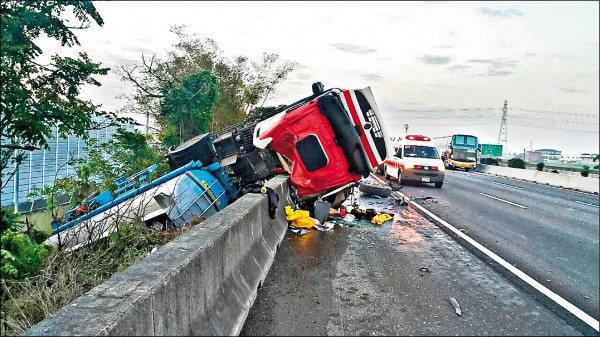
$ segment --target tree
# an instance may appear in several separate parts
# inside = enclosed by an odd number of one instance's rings
[[[590,172],[590,167],[587,165],[583,165],[580,172],[581,176],[585,177],[589,177],[588,176]]]
[[[165,146],[174,146],[183,142],[199,134],[205,133],[211,118],[211,110],[215,101],[218,99],[218,90],[215,77],[209,71],[201,71],[185,78],[178,84],[171,88],[164,88],[164,97],[160,106],[160,117],[158,121],[163,127],[163,131],[160,136]],[[175,126],[175,128],[169,128],[169,126]]]
[[[543,171],[545,166],[545,163],[541,162],[537,163],[536,167],[537,171]]]
[[[201,40],[184,32],[184,26],[175,26],[171,30],[180,39],[164,60],[142,55],[142,65],[125,65],[121,67],[122,79],[135,87],[134,93],[126,97],[129,101],[125,109],[131,112],[143,113],[154,117],[159,123],[164,141],[173,140],[172,134],[179,128],[174,124],[161,123],[161,115],[165,106],[162,102],[167,95],[176,96],[171,90],[177,90],[185,80],[204,71],[212,74],[216,79],[219,96],[212,107],[207,124],[209,131],[214,131],[243,120],[252,109],[263,104],[270,94],[274,92],[277,84],[284,80],[295,67],[294,63],[280,61],[278,55],[264,53],[261,62],[250,62],[246,56],[239,56],[231,60],[224,57],[216,42],[211,39]]]
[[[42,33],[60,42],[63,47],[70,47],[80,44],[73,30],[88,28],[92,22],[102,26],[104,22],[91,1],[1,1],[0,6],[1,36],[1,59],[0,63],[1,103],[0,131],[1,141],[0,169],[4,170],[14,163],[19,164],[25,157],[25,151],[49,147],[47,141],[54,126],[58,126],[59,135],[64,136],[71,134],[84,137],[88,130],[99,127],[94,118],[100,116],[114,120],[125,121],[117,118],[115,114],[99,110],[100,105],[95,105],[90,101],[79,98],[80,88],[85,85],[101,86],[94,76],[107,74],[109,69],[91,61],[86,53],[80,53],[78,58],[64,57],[54,54],[49,64],[41,64],[36,59],[43,53],[40,47],[34,42]],[[69,21],[60,17],[67,9],[71,10],[77,21],[77,26],[69,26]]]
[[[512,168],[526,169],[525,168],[525,162],[520,158],[515,158],[517,157],[508,160],[508,166]]]

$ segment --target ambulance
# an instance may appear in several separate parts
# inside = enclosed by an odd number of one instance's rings
[[[387,179],[394,178],[401,184],[405,181],[414,181],[434,184],[436,188],[441,188],[444,181],[445,166],[431,138],[423,135],[403,135],[399,136],[392,136],[390,138],[395,154],[384,161],[384,175]]]

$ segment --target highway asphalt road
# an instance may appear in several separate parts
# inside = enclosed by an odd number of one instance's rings
[[[599,196],[475,172],[446,171],[444,186],[439,190],[431,184],[407,182],[400,191],[455,227],[464,229],[466,234],[568,301],[598,320],[599,316]],[[434,197],[429,199],[421,197]]]
[[[274,262],[258,294],[240,335],[462,335],[580,335],[578,331],[504,277],[411,207],[396,205],[392,200],[367,197],[359,193],[358,203],[361,208],[373,208],[395,214],[395,218],[378,227],[364,220],[351,227],[338,227],[325,233],[312,228],[307,234],[298,235],[288,231],[276,254]],[[454,298],[462,310],[459,316],[449,299]]]

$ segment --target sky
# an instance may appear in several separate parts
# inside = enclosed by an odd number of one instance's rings
[[[56,42],[41,38],[38,42],[46,57],[56,52],[63,54],[86,51],[92,60],[115,70],[122,65],[140,64],[142,55],[164,57],[178,39],[169,29],[176,25],[185,25],[185,32],[201,39],[212,38],[227,57],[246,56],[258,62],[263,52],[276,53],[283,60],[297,63],[296,68],[266,101],[265,106],[288,104],[311,94],[311,84],[319,80],[328,88],[354,89],[371,87],[389,134],[403,134],[408,123],[408,133],[437,137],[460,133],[477,135],[481,143],[498,143],[504,101],[507,101],[507,139],[509,152],[521,154],[523,150],[550,148],[571,154],[599,153],[599,2],[448,2],[444,1],[400,2],[296,2],[118,1],[94,3],[105,24],[76,32],[82,46],[65,50]],[[112,71],[99,79],[103,86],[85,88],[81,94],[106,110],[117,111],[126,103],[117,96],[132,90]]]

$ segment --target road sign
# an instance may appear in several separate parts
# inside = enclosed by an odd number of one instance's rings
[[[481,144],[481,156],[484,157],[498,157],[502,156],[502,145],[498,144]]]

